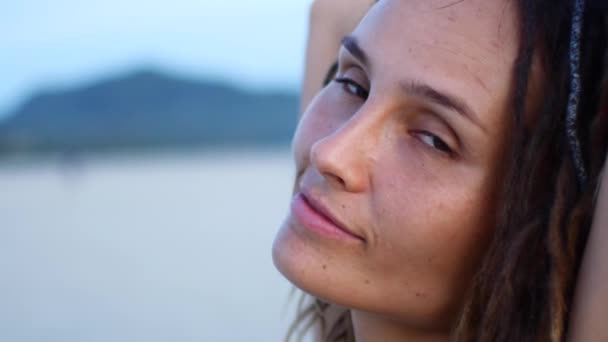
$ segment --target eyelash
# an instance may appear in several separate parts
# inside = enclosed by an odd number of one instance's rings
[[[367,90],[352,79],[341,77],[339,77],[334,79],[334,81],[342,85],[343,89],[348,93],[352,95],[356,96],[364,100],[366,100],[367,99],[369,95],[369,91]],[[349,89],[349,87],[354,87],[354,89]]]
[[[444,142],[441,138],[427,131],[415,131],[412,133],[418,136],[422,136],[419,139],[422,143],[431,148],[450,157],[454,157],[454,151],[450,148],[448,144]],[[429,142],[424,140],[427,138],[433,139]]]
[[[422,137],[418,139],[422,142],[422,143],[431,148],[439,152],[451,157],[455,154],[454,153],[447,143],[437,136],[427,131],[415,131],[414,134]],[[337,83],[341,84],[344,91],[351,95],[356,96],[364,100],[368,98],[370,92],[353,80],[348,78],[342,77],[338,77],[333,80]],[[425,138],[432,138],[431,142],[426,141]]]

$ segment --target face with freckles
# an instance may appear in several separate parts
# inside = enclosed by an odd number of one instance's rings
[[[293,151],[297,172],[291,210],[276,238],[273,248],[273,258],[278,269],[299,288],[326,301],[358,310],[378,314],[419,328],[445,328],[453,322],[465,292],[492,235],[504,156],[508,147],[512,71],[518,48],[518,19],[514,2],[506,0],[469,0],[450,5],[454,1],[426,0],[383,0],[374,6],[355,31],[343,40],[336,78],[318,94],[302,117],[293,141]]]

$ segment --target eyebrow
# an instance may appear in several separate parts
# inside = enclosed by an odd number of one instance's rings
[[[366,53],[362,50],[355,37],[346,35],[341,41],[342,46],[354,57],[359,60],[360,63],[365,66],[368,66],[368,58]]]
[[[486,130],[472,110],[464,101],[454,96],[441,92],[426,84],[416,81],[411,81],[407,82],[400,82],[400,84],[406,93],[425,98],[426,100],[456,112],[470,120],[481,129],[485,132],[488,132]]]
[[[486,130],[471,108],[462,100],[455,96],[449,95],[434,88],[427,84],[417,81],[402,81],[400,84],[402,89],[409,94],[421,97],[436,104],[458,113],[470,120],[485,132]],[[365,67],[369,67],[369,58],[365,52],[358,43],[355,37],[351,36],[345,36],[341,41],[344,48]]]

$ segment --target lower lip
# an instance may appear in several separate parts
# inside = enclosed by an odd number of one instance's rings
[[[321,235],[335,239],[344,240],[354,240],[359,242],[363,242],[363,239],[348,232],[335,225],[333,222],[310,206],[302,194],[298,193],[293,199],[291,205],[291,211],[295,218],[301,225],[309,230]]]

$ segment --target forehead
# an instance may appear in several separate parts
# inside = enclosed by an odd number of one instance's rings
[[[370,58],[370,73],[389,78],[401,77],[406,80],[422,80],[430,84],[453,92],[474,94],[477,100],[470,105],[480,110],[487,110],[488,100],[496,102],[497,98],[506,97],[510,86],[511,72],[517,53],[518,45],[518,23],[515,0],[381,0],[372,9],[353,34]]]

